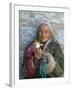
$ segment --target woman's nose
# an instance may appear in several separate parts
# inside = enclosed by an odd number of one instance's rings
[[[42,37],[46,36],[44,35],[46,34],[42,33]]]

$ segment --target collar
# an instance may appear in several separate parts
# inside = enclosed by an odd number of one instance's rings
[[[44,46],[43,50],[45,53],[46,48],[48,45],[52,40],[52,38],[51,38],[47,41],[46,42]]]

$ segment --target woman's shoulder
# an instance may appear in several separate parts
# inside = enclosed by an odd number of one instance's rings
[[[60,43],[56,40],[51,40],[51,41],[49,45],[51,48],[52,49],[56,51],[56,50],[61,51],[62,51],[62,49]]]
[[[61,47],[60,43],[56,40],[52,40],[51,45],[53,49],[54,50],[58,53],[61,53],[59,52],[63,53],[62,47]]]
[[[60,46],[59,42],[57,40],[53,39],[52,38],[49,44],[52,46]]]

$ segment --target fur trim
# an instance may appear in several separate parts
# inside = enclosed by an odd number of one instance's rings
[[[46,66],[46,74],[48,74],[52,72],[54,70],[56,63],[53,57],[50,53],[46,53],[46,55],[45,55],[48,59],[48,64]]]

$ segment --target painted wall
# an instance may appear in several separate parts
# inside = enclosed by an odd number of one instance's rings
[[[21,11],[23,10],[19,11],[19,62],[20,66],[19,64],[20,68],[19,66],[20,72],[20,78],[23,78],[25,75],[23,71],[22,73],[21,67],[23,60],[23,56],[24,50],[31,41],[33,41],[34,38],[35,40],[37,28],[41,23],[48,21],[50,24],[55,38],[57,39],[61,46],[61,47],[63,51],[64,39],[64,13],[60,12],[61,13],[55,12],[45,12],[31,11]]]

